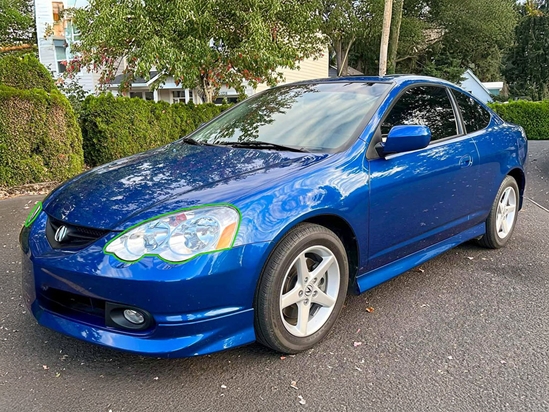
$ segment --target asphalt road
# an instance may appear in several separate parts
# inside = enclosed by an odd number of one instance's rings
[[[166,360],[141,357],[95,346],[60,335],[37,325],[20,304],[20,254],[17,240],[20,227],[29,210],[24,208],[41,197],[21,197],[0,202],[0,275],[0,411],[294,411],[549,411],[549,177],[549,146],[548,142],[531,142],[530,151],[528,198],[520,215],[516,232],[507,249],[492,251],[465,244],[360,296],[350,296],[334,330],[327,339],[309,352],[285,358],[256,344],[201,358]]]

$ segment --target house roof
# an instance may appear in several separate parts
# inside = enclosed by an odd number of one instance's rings
[[[488,89],[499,89],[499,90],[503,89],[504,83],[505,82],[484,82],[483,85]]]
[[[462,76],[463,77],[464,77],[473,81],[479,85],[486,93],[490,94],[489,90],[486,88],[485,83],[484,85],[473,72],[471,69],[467,69]],[[460,82],[461,85],[464,82]]]
[[[132,82],[131,86],[140,86],[149,85],[158,77],[159,73],[159,72],[155,71],[151,71],[150,74],[149,80],[144,79],[146,78],[138,77],[134,78],[133,82]],[[110,86],[116,86],[118,87],[124,80],[124,79],[128,77],[124,74],[122,74],[117,76],[110,82]]]
[[[351,76],[363,75],[365,74],[349,66],[348,67],[347,72],[348,70],[348,75]],[[338,77],[337,72],[337,68],[333,66],[330,66],[328,76],[331,77]]]

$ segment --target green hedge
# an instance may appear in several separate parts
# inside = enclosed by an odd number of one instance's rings
[[[0,186],[12,186],[37,182],[64,180],[82,171],[83,167],[82,139],[80,129],[73,111],[67,99],[55,88],[49,93],[38,89],[22,90],[0,84]]]
[[[0,59],[0,85],[10,86],[19,89],[41,89],[49,92],[56,89],[54,82],[50,73],[39,61],[35,56],[31,55],[18,56],[16,55],[9,55]]]
[[[165,102],[157,103],[136,98],[116,97],[111,94],[105,94],[98,96],[88,96],[83,103],[80,120],[82,129],[84,154],[86,165],[95,166],[123,157],[148,150],[171,142],[193,131],[201,124],[210,120],[228,107],[209,104],[196,105],[179,103],[171,105]]]
[[[549,139],[549,101],[534,102],[533,101],[514,101],[507,103],[496,103],[490,104],[490,107],[500,115],[505,120],[523,127],[529,140],[545,140]]]

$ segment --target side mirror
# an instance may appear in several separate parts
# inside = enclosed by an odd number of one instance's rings
[[[429,126],[419,125],[400,125],[392,128],[386,138],[375,146],[378,153],[382,158],[390,154],[411,151],[425,148],[431,142],[431,132]]]

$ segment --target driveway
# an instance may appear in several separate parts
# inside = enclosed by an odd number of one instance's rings
[[[167,360],[141,357],[95,346],[66,337],[38,326],[20,304],[20,255],[17,238],[29,206],[42,197],[22,197],[0,201],[0,223],[3,230],[0,247],[0,411],[294,411],[544,411],[549,410],[549,160],[549,142],[531,142],[527,198],[514,237],[505,250],[488,251],[469,243],[452,250],[422,266],[359,296],[349,296],[341,317],[329,337],[309,352],[283,357],[256,344],[201,358]]]

